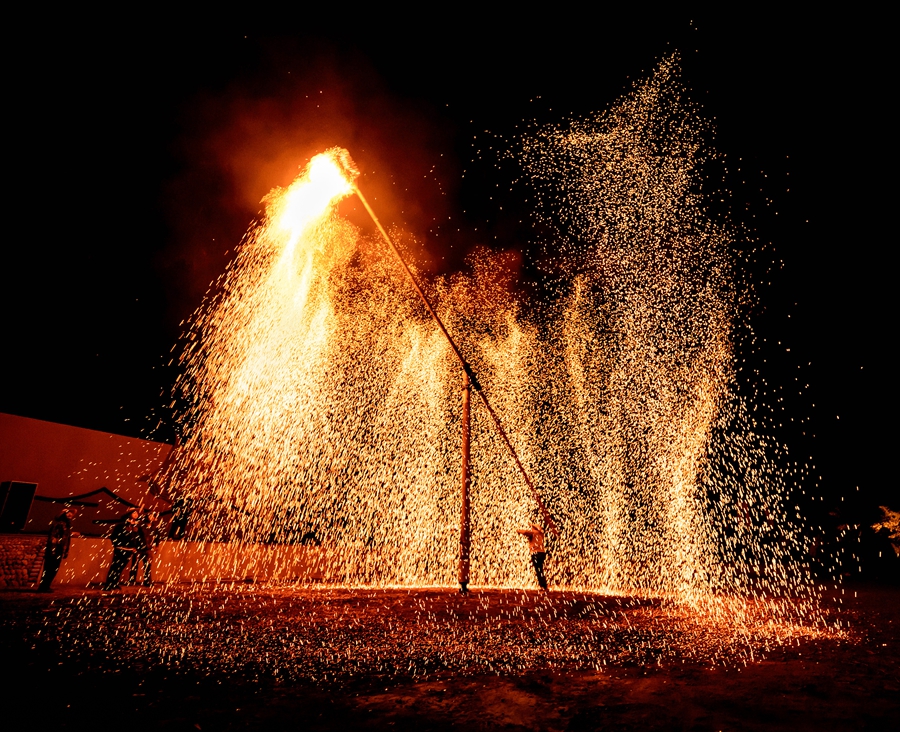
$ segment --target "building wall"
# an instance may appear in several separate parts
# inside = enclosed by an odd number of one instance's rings
[[[168,503],[152,496],[147,483],[139,480],[143,475],[154,475],[171,449],[168,444],[0,413],[0,481],[20,481],[38,484],[37,495],[57,499],[88,493],[104,487],[133,504],[150,506],[157,510],[166,510]],[[105,527],[94,522],[99,518],[118,516],[126,510],[127,505],[107,502],[101,507],[83,511],[74,527],[83,534],[98,535],[104,533]],[[25,533],[42,533],[47,531],[53,518],[61,509],[61,504],[35,501],[24,529]]]

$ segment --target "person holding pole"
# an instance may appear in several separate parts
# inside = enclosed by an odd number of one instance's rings
[[[138,521],[140,516],[139,512],[136,508],[128,511],[116,524],[110,537],[113,547],[113,555],[106,581],[102,587],[106,590],[116,590],[121,586],[123,572],[136,553],[139,531]]]
[[[548,587],[546,579],[543,570],[543,565],[546,558],[546,553],[544,545],[544,541],[545,533],[542,527],[532,522],[529,529],[518,529],[517,532],[527,538],[531,557],[531,561],[534,568],[538,583],[542,590],[547,591]]]

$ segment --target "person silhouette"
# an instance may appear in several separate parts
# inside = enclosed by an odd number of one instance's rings
[[[542,590],[548,590],[548,585],[543,570],[544,562],[546,558],[546,553],[544,545],[544,541],[545,533],[542,527],[532,522],[529,529],[518,529],[516,532],[528,538],[528,544],[531,556],[531,560],[537,579],[538,583]]]
[[[43,567],[39,587],[39,592],[52,592],[51,585],[60,568],[62,561],[68,554],[72,537],[79,535],[72,530],[72,523],[77,515],[77,509],[73,506],[68,506],[55,518],[51,525],[45,550]]]

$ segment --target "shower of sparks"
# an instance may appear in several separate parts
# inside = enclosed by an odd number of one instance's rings
[[[429,298],[479,378],[560,529],[546,566],[551,586],[571,594],[569,600],[526,601],[528,622],[505,633],[503,607],[495,608],[496,629],[465,604],[453,610],[474,619],[471,627],[423,612],[392,644],[426,643],[429,635],[455,636],[434,650],[434,668],[523,668],[540,656],[589,668],[615,662],[627,648],[654,658],[671,646],[709,661],[787,644],[827,632],[808,565],[802,523],[787,502],[797,476],[778,464],[779,446],[755,427],[752,405],[737,393],[734,343],[739,314],[730,229],[709,216],[700,168],[715,157],[704,142],[709,127],[686,100],[671,58],[608,111],[596,117],[530,130],[516,152],[536,195],[536,215],[555,236],[542,253],[549,263],[548,301],[524,306],[497,282],[502,259],[483,253],[472,256],[470,270],[427,284]],[[345,151],[333,150],[314,158],[292,186],[269,194],[265,219],[249,231],[233,264],[190,324],[178,387],[184,436],[166,477],[171,489],[194,502],[191,539],[292,544],[312,531],[338,560],[333,574],[344,587],[453,587],[458,560],[461,369],[389,251],[338,215],[335,204],[354,190]],[[526,548],[517,530],[540,516],[499,436],[475,403],[472,428],[471,587],[525,589],[535,584]],[[339,620],[294,627],[280,652],[268,648],[277,636],[178,635],[194,621],[163,623],[147,637],[160,654],[233,653],[236,660],[302,657],[312,675],[333,673],[369,643]],[[630,614],[618,615],[609,598],[583,618],[570,608],[598,597],[626,597]],[[179,598],[153,592],[142,612],[178,615]],[[125,623],[130,600],[114,607],[101,602],[88,613],[101,629],[107,609]],[[643,614],[650,618],[632,639],[627,618]],[[372,664],[391,665],[370,646]],[[187,619],[195,602],[185,597]]]
[[[600,117],[537,130],[523,141],[522,161],[538,192],[538,212],[560,231],[553,253],[565,275],[564,294],[531,319],[509,295],[494,290],[489,256],[473,261],[473,276],[454,275],[432,285],[437,309],[474,367],[564,532],[547,566],[556,585],[693,597],[759,585],[778,594],[802,589],[802,535],[782,504],[788,486],[749,421],[746,406],[735,396],[732,333],[736,311],[728,232],[705,216],[698,170],[708,154],[701,140],[706,124],[682,98],[673,61],[665,61],[653,77]],[[268,195],[266,220],[250,231],[215,300],[197,314],[183,361],[187,372],[179,387],[190,399],[185,443],[176,465],[180,488],[202,506],[196,529],[210,539],[290,540],[311,532],[345,551],[347,582],[452,586],[455,570],[461,374],[440,334],[388,255],[335,213],[335,202],[353,191],[331,152],[316,157],[292,186]],[[515,529],[535,517],[531,500],[485,416],[476,411],[472,449],[473,585],[530,586],[530,566]]]

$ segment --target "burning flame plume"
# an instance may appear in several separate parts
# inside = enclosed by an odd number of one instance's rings
[[[497,261],[486,254],[474,256],[471,275],[456,274],[429,285],[437,310],[475,370],[562,531],[548,564],[551,582],[562,586],[670,596],[735,611],[717,596],[755,594],[809,596],[800,564],[802,533],[785,505],[790,479],[775,463],[765,437],[754,431],[747,404],[736,394],[733,336],[737,311],[729,232],[706,215],[699,168],[710,156],[702,141],[707,125],[682,97],[676,61],[670,60],[611,109],[597,117],[531,131],[518,153],[537,194],[537,214],[559,233],[545,253],[565,275],[558,278],[558,297],[525,315],[519,303],[492,283]],[[453,585],[457,563],[461,372],[444,341],[389,253],[336,214],[335,203],[354,188],[345,153],[330,151],[315,158],[291,187],[269,194],[265,219],[248,233],[216,296],[195,315],[182,361],[181,394],[187,398],[184,444],[173,467],[176,486],[195,501],[194,532],[209,539],[291,542],[312,531],[334,550],[347,583]],[[528,587],[534,584],[528,554],[515,530],[536,516],[532,499],[489,421],[474,405],[472,442],[472,585]]]

